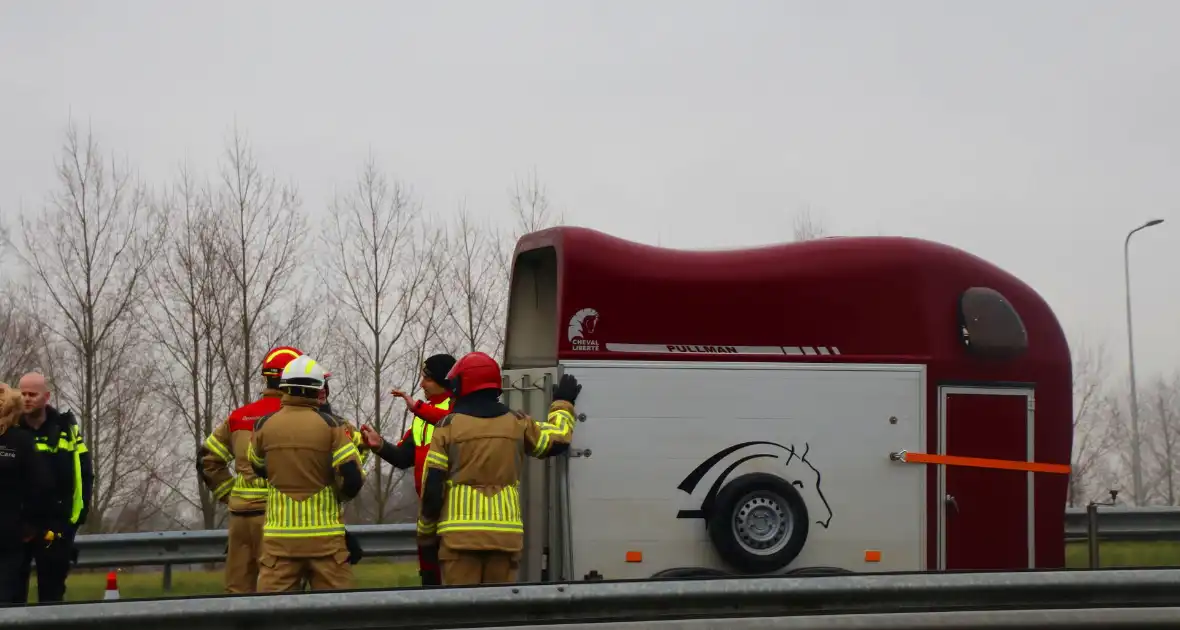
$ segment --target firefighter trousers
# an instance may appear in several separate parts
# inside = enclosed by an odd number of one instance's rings
[[[227,556],[225,570],[225,592],[230,593],[256,593],[259,574],[259,558],[261,554],[262,535],[265,522],[265,511],[259,511],[233,513],[229,515]]]
[[[444,544],[439,548],[439,562],[441,566],[441,577],[443,585],[467,585],[512,583],[516,581],[519,566],[520,552],[452,549]]]
[[[344,590],[353,588],[353,576],[352,567],[348,562],[349,551],[343,550],[326,556],[312,557],[280,557],[265,553],[260,557],[259,564],[258,592],[278,592],[301,591],[305,580],[311,590]]]

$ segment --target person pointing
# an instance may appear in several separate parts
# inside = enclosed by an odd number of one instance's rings
[[[416,401],[404,391],[397,389],[391,391],[392,395],[402,398],[414,416],[410,426],[397,444],[391,444],[370,426],[364,425],[361,429],[367,446],[380,457],[394,467],[401,470],[412,468],[416,493],[421,496],[422,476],[435,425],[450,413],[451,393],[448,388],[446,376],[457,361],[450,354],[437,354],[426,359],[422,364],[419,384],[428,401]],[[441,584],[440,569],[430,554],[423,554],[419,552],[420,577],[424,586],[436,586]]]

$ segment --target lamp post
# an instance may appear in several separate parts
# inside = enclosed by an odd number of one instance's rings
[[[1131,300],[1131,291],[1129,267],[1129,243],[1132,236],[1138,231],[1164,223],[1164,219],[1153,219],[1130,231],[1126,237],[1124,247],[1124,258],[1127,325],[1129,360],[1130,396],[1130,407],[1132,430],[1132,489],[1134,505],[1139,506],[1142,502],[1142,493],[1140,439],[1134,357]]]

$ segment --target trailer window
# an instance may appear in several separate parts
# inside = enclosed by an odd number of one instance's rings
[[[961,339],[969,352],[979,356],[995,358],[1013,358],[1023,353],[1028,347],[1027,331],[1019,315],[1009,301],[996,290],[984,287],[972,287],[961,295],[959,312]]]

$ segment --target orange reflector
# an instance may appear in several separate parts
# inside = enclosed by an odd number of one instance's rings
[[[1029,462],[933,454],[908,452],[902,452],[901,461],[905,463],[945,465],[1012,470],[1039,473],[1062,474],[1070,474],[1071,470],[1070,465]]]
[[[638,551],[627,551],[625,555],[625,561],[628,563],[637,563],[642,562],[642,552]]]
[[[864,558],[865,562],[870,562],[875,563],[881,561],[881,552],[878,550],[866,550],[864,553]]]

